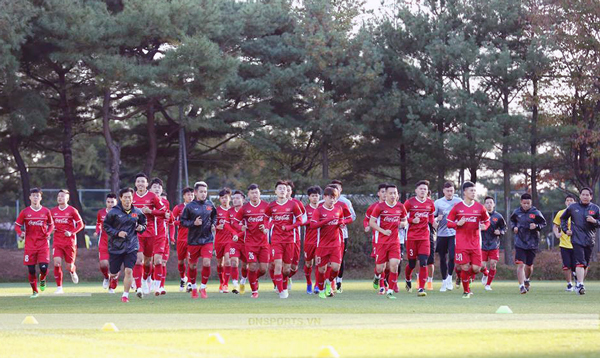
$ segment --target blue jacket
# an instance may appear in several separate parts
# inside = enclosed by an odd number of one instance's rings
[[[572,230],[571,243],[582,246],[594,246],[595,240],[596,230],[600,225],[600,207],[592,203],[585,205],[578,203],[574,203],[567,208],[561,217],[561,229],[564,233],[568,231],[568,220],[571,219],[571,232]],[[595,224],[586,221],[588,215],[597,220]]]
[[[500,241],[501,237],[505,234],[506,230],[506,223],[502,215],[496,211],[490,213],[490,225],[486,230],[482,232],[482,250],[489,251],[499,249],[500,245]],[[494,232],[498,229],[500,231],[500,235],[496,235]]]
[[[539,245],[540,233],[541,229],[546,226],[546,221],[543,215],[537,208],[533,207],[526,211],[519,207],[511,215],[510,220],[513,228],[518,227],[518,232],[515,236],[515,247],[528,250],[537,250]],[[535,229],[531,230],[529,225],[532,223],[536,224]]]
[[[120,254],[133,252],[137,252],[139,248],[138,234],[146,230],[147,221],[145,216],[139,209],[132,206],[130,211],[126,212],[121,203],[119,203],[109,211],[103,223],[103,230],[107,233],[108,239],[108,252],[111,254]],[[119,237],[118,232],[125,231],[128,235],[124,238]],[[141,232],[136,231],[137,225],[141,225],[143,229]]]
[[[200,200],[195,200],[186,205],[180,217],[180,224],[188,229],[188,235],[187,239],[188,245],[196,246],[214,242],[212,227],[217,225],[217,210],[213,203],[209,200],[199,201]],[[200,217],[202,221],[202,225],[196,226],[194,223],[197,217]]]

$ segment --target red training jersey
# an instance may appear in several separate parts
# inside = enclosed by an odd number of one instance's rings
[[[267,218],[265,214],[269,204],[261,200],[258,205],[255,206],[250,202],[245,203],[239,211],[234,215],[238,226],[247,226],[245,238],[245,242],[247,246],[261,247],[268,246],[269,244],[267,235],[260,229],[260,225],[263,225],[268,228]]]
[[[146,230],[142,233],[137,236],[144,238],[158,236],[159,234],[157,227],[158,227],[158,221],[157,216],[160,216],[164,218],[164,215],[167,209],[162,202],[159,197],[152,192],[148,191],[143,195],[139,195],[136,190],[133,197],[133,205],[137,208],[143,211],[143,207],[149,208],[152,212],[145,215],[147,219],[147,226]]]
[[[233,233],[233,229],[231,227],[230,208],[224,208],[221,206],[217,206],[217,222],[216,226],[224,225],[222,229],[217,228],[216,230],[215,243],[223,244],[225,243],[232,242]]]
[[[229,216],[229,221],[232,232],[233,235],[237,235],[238,237],[238,243],[242,243],[242,245],[245,241],[245,233],[241,232],[240,229],[239,223],[235,220],[235,217],[238,212],[242,208],[241,206],[237,209],[237,211],[235,207],[231,207],[228,212]]]
[[[430,240],[430,235],[429,224],[433,224],[435,208],[434,202],[428,198],[421,202],[416,197],[412,197],[405,202],[404,205],[408,215],[408,219],[407,240]],[[418,217],[421,221],[417,224],[413,223],[412,220]]]
[[[50,210],[43,206],[39,209],[35,211],[32,207],[28,207],[21,211],[15,223],[15,229],[20,236],[24,230],[25,233],[25,250],[35,250],[47,248],[49,247],[49,238],[54,228],[54,222]]]
[[[447,217],[448,224],[448,228],[456,228],[456,252],[467,250],[481,249],[481,238],[479,224],[483,223],[489,226],[490,217],[487,211],[483,205],[477,202],[473,202],[470,207],[463,202],[454,205]],[[464,216],[465,222],[462,226],[458,226],[457,224]]]
[[[302,212],[298,205],[292,200],[286,200],[286,202],[282,204],[277,203],[277,201],[270,203],[265,212],[265,216],[269,217],[272,225],[271,234],[271,243],[295,243],[300,239],[298,236],[298,231],[294,228],[290,229],[291,226],[302,220]],[[286,231],[283,230],[283,226],[286,226]]]
[[[342,207],[343,206],[335,205],[330,210],[323,205],[320,205],[313,213],[311,219],[312,227],[316,224],[326,222],[320,227],[316,228],[317,232],[317,247],[322,248],[336,248],[341,247],[343,238],[342,237],[342,232],[340,226],[344,224],[344,211]]]
[[[311,229],[310,227],[310,223],[314,213],[317,209],[317,208],[312,207],[310,203],[306,208],[306,212],[307,220],[305,224],[306,228],[306,231],[304,240],[305,246],[308,245],[316,245],[317,241],[318,229]]]
[[[403,204],[399,202],[392,206],[391,206],[385,201],[376,206],[371,213],[371,217],[377,219],[377,223],[383,230],[391,230],[391,234],[387,236],[374,229],[375,241],[378,244],[389,244],[397,242],[399,243],[399,226],[402,221],[407,218],[407,212]]]
[[[180,222],[180,217],[185,207],[185,203],[181,203],[176,206],[173,210],[174,225],[175,225],[177,232],[177,242],[183,242],[187,243],[188,229],[188,228],[181,225]]]
[[[55,227],[53,242],[53,246],[77,246],[77,239],[75,234],[84,229],[84,223],[77,209],[69,205],[67,205],[63,210],[58,206],[51,209],[50,211],[52,215]],[[65,233],[69,231],[72,235],[68,238]]]
[[[107,244],[108,237],[105,231],[103,231],[103,223],[105,219],[108,212],[106,208],[102,208],[97,213],[97,218],[96,227],[95,231],[99,239],[98,244],[100,251],[108,251],[108,242]]]
[[[156,236],[163,238],[167,238],[168,234],[168,227],[171,219],[167,219],[165,213],[169,212],[170,204],[168,200],[160,197],[158,197],[161,203],[165,207],[165,211],[163,215],[159,215],[155,216],[156,232],[157,232]]]

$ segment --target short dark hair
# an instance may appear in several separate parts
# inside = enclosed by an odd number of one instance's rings
[[[120,189],[119,194],[119,198],[122,198],[124,194],[129,193],[134,194],[134,190],[130,187],[128,187]]]
[[[307,189],[307,193],[309,196],[313,194],[317,194],[321,195],[322,191],[322,190],[320,186],[316,185],[317,186],[312,186]]]
[[[113,198],[111,199],[116,199],[117,197],[118,196],[114,193],[111,192],[106,195],[106,199]]]
[[[469,188],[474,187],[475,187],[475,184],[473,182],[469,181],[465,181],[462,186],[462,189],[463,191]]]
[[[31,196],[31,194],[40,193],[38,194],[42,195],[42,190],[40,188],[36,187],[32,188],[31,188],[29,192]]]
[[[235,190],[232,195],[238,195],[238,194],[242,196],[244,199],[246,196],[243,192],[239,190]]]
[[[141,172],[135,175],[134,180],[136,180],[140,177],[142,177],[146,179],[148,182],[148,177],[145,173]]]
[[[61,189],[57,192],[60,193],[64,193],[68,195],[70,195],[70,192],[66,189]]]
[[[192,192],[193,194],[194,190],[192,187],[187,186],[182,189],[182,196],[186,194],[187,193]]]
[[[335,179],[331,181],[330,184],[339,185],[339,186],[343,186],[342,183],[342,181],[338,179]]]
[[[522,194],[520,200],[531,200],[532,198],[531,194],[527,193],[523,193],[525,194]]]
[[[586,186],[587,187],[583,187],[580,191],[580,195],[583,191],[586,191],[587,190],[591,196],[593,196],[593,192],[591,188]]]
[[[168,199],[168,194],[167,196],[166,192],[162,192],[160,196],[166,198],[164,199]]]
[[[295,188],[295,186],[292,180],[287,180],[286,183],[286,185],[290,186],[292,189],[293,191]]]
[[[575,201],[577,201],[577,198],[572,194],[567,194],[565,198],[565,201],[570,198],[574,200]]]
[[[390,188],[398,189],[397,188],[397,186],[392,184],[388,184],[386,187],[386,190]]]
[[[484,199],[484,204],[487,200],[491,200],[495,202],[495,199],[494,198],[490,196],[486,196]]]
[[[230,189],[225,187],[226,188],[224,188],[218,193],[219,197],[224,197],[222,196],[230,195],[231,197],[231,191]]]
[[[254,184],[250,184],[247,188],[247,191],[256,190],[256,189],[260,189],[258,184],[252,183]]]
[[[335,190],[337,190],[337,188],[334,189],[333,187],[329,186],[327,187],[326,187],[323,193],[323,196],[328,196],[332,197],[337,195],[336,194]]]
[[[286,186],[288,185],[287,181],[283,180],[278,180],[276,183],[275,188],[276,188],[281,185],[285,185]]]
[[[164,186],[163,183],[163,181],[159,178],[156,177],[152,179],[150,183],[150,187],[151,186],[155,184],[159,184],[162,188]]]
[[[378,185],[378,191],[382,189],[386,189],[388,185],[388,183],[382,183]]]
[[[455,188],[455,186],[454,182],[450,181],[446,181],[443,186],[443,188],[451,188],[449,187]]]
[[[430,183],[428,180],[421,180],[416,183],[415,188],[416,188],[422,185],[425,185],[429,187]]]

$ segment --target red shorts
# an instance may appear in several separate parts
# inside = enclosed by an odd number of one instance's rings
[[[496,250],[482,250],[481,253],[481,260],[482,262],[486,262],[492,260],[499,261],[499,249],[494,249]]]
[[[417,259],[419,255],[423,255],[430,256],[430,240],[407,240],[406,243],[407,257],[412,260]]]
[[[209,243],[201,245],[188,245],[188,263],[192,264],[196,264],[200,257],[205,258],[211,258],[213,253],[213,243]]]
[[[153,252],[153,241],[154,237],[138,237],[139,244],[139,248],[138,252],[143,252],[144,257],[151,257]]]
[[[298,266],[299,264],[300,259],[301,245],[299,241],[295,244],[295,245],[293,257],[292,261],[292,265]]]
[[[157,255],[155,254],[164,255],[165,245],[168,244],[168,240],[167,240],[166,236],[154,236],[152,240],[153,243],[152,248],[152,255]]]
[[[110,256],[107,248],[99,248],[99,261],[107,260],[108,261]]]
[[[187,247],[188,249],[187,241],[177,241],[176,245],[177,257],[179,261],[182,261],[186,259],[187,257]]]
[[[466,250],[456,251],[455,256],[455,264],[460,265],[470,264],[476,266],[481,266],[482,262],[482,257],[480,249],[468,249]]]
[[[168,261],[170,254],[170,244],[168,238],[165,242],[164,251],[162,257],[163,257],[163,261]]]
[[[286,264],[291,264],[293,260],[295,252],[296,247],[296,243],[271,243],[271,250],[272,260],[276,260],[280,259]]]
[[[74,262],[76,258],[77,247],[75,246],[54,246],[52,252],[52,256],[54,257],[58,257],[63,258],[65,262],[70,264],[74,263]]]
[[[305,242],[304,251],[304,256],[305,262],[313,260],[315,258],[316,248],[316,244],[306,244]]]
[[[48,264],[50,260],[49,247],[36,250],[24,250],[24,256],[23,265],[35,265],[40,263],[44,263]]]
[[[401,251],[400,242],[395,243],[380,244],[377,246],[376,257],[376,264],[380,265],[385,263],[392,259],[396,259],[401,260]]]
[[[224,256],[226,254],[230,254],[231,243],[227,242],[223,243],[224,242],[214,243],[214,249],[217,260],[221,260]]]
[[[270,263],[270,250],[269,246],[251,246],[245,245],[245,252],[247,256],[247,263],[255,263],[257,262],[262,263]]]
[[[229,249],[229,254],[230,258],[234,258],[232,257],[238,258],[243,262],[247,262],[245,251],[245,246],[244,242],[235,242],[233,243],[232,243]]]
[[[341,264],[341,252],[340,247],[317,247],[315,251],[315,263],[317,267],[325,266],[329,263],[334,263]]]

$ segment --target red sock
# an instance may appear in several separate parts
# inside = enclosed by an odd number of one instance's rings
[[[153,274],[152,279],[156,281],[161,281],[162,279],[162,264],[158,264],[153,265]]]
[[[418,278],[419,280],[419,288],[425,288],[425,284],[428,277],[428,268],[427,266],[424,266],[420,267]]]
[[[28,279],[31,287],[33,291],[34,292],[38,292],[37,286],[37,282],[36,275],[34,274],[29,273],[28,275]]]
[[[149,263],[148,265],[144,264],[143,269],[143,279],[145,280],[149,279],[148,278],[151,274],[152,267]]]
[[[283,275],[281,274],[274,274],[274,283],[277,288],[278,292],[282,292],[283,290]]]
[[[335,280],[337,276],[339,273],[339,271],[337,271],[331,270],[330,273],[329,278],[330,282],[335,282]]]
[[[190,282],[192,284],[196,284],[197,274],[197,268],[192,269],[189,265],[188,268],[188,282]]]
[[[398,273],[396,272],[397,273],[390,272],[388,283],[389,285],[389,289],[391,289],[395,291],[395,292],[398,291],[398,282],[397,284],[398,278]]]
[[[223,271],[223,267],[221,266],[217,266],[217,273],[219,280],[220,285],[223,285],[224,283]]]
[[[235,267],[231,266],[230,269],[230,273],[232,281],[238,281],[239,277],[239,274],[238,267]]]
[[[133,271],[133,275],[135,283],[137,288],[141,288],[142,286],[142,284],[141,284],[144,267],[141,265],[136,264],[134,267]]]
[[[167,269],[166,265],[163,265],[162,268],[162,275],[160,288],[164,288],[164,286],[167,274]]]
[[[331,271],[332,271],[330,266],[329,265],[326,269],[324,276],[325,281],[326,280],[329,279],[331,275]],[[331,280],[330,281],[331,283]]]
[[[248,273],[247,266],[246,264],[242,264],[241,275],[243,278],[247,278],[248,277]]]
[[[232,267],[230,266],[224,266],[223,271],[223,277],[224,275],[223,281],[226,286],[229,284],[230,277],[231,275],[231,271]]]
[[[321,273],[320,270],[317,269],[316,273],[317,285],[320,291],[323,291],[324,289],[325,273]]]
[[[283,275],[282,285],[284,290],[287,290],[288,287],[289,277],[288,275]]]
[[[101,273],[102,272],[104,279],[108,279],[109,277],[108,271],[108,267],[101,266],[100,269]]]
[[[296,269],[291,269],[289,276],[290,277],[292,277],[297,273],[298,269],[296,266]]]
[[[109,283],[109,288],[113,289],[113,290],[117,288],[118,282],[118,277],[116,276],[112,277],[111,275]]]
[[[258,284],[258,272],[256,271],[249,271],[248,273],[248,277],[252,293],[253,292],[257,292],[258,290],[259,285]]]
[[[492,282],[495,276],[496,272],[496,270],[494,269],[490,269],[489,272],[486,285],[491,285]]]
[[[412,277],[412,273],[414,269],[409,266],[411,265],[407,264],[405,268],[405,280],[407,281],[411,281]]]
[[[201,275],[202,273],[201,283],[204,285],[206,285],[208,281],[211,271],[211,267],[209,266],[203,266],[202,268]]]
[[[63,277],[62,266],[54,266],[54,275],[57,287],[62,286]]]
[[[305,265],[303,269],[304,269],[305,276],[306,280],[307,286],[312,286],[312,281],[311,277],[312,271],[312,267],[309,267]]]
[[[385,287],[385,276],[384,272],[380,272],[382,273],[377,274],[379,278],[379,288]]]
[[[487,268],[486,267],[482,267],[480,270],[480,271],[484,276],[488,276],[489,274],[489,272]]]
[[[185,267],[185,263],[178,263],[178,270],[180,275],[180,279],[183,279],[185,276],[185,272],[186,268]]]
[[[45,280],[47,276],[48,270],[44,271],[46,272],[41,271],[40,274],[40,281],[41,281]]]
[[[470,292],[470,276],[471,276],[469,271],[461,271],[461,278],[464,291],[465,292]]]

